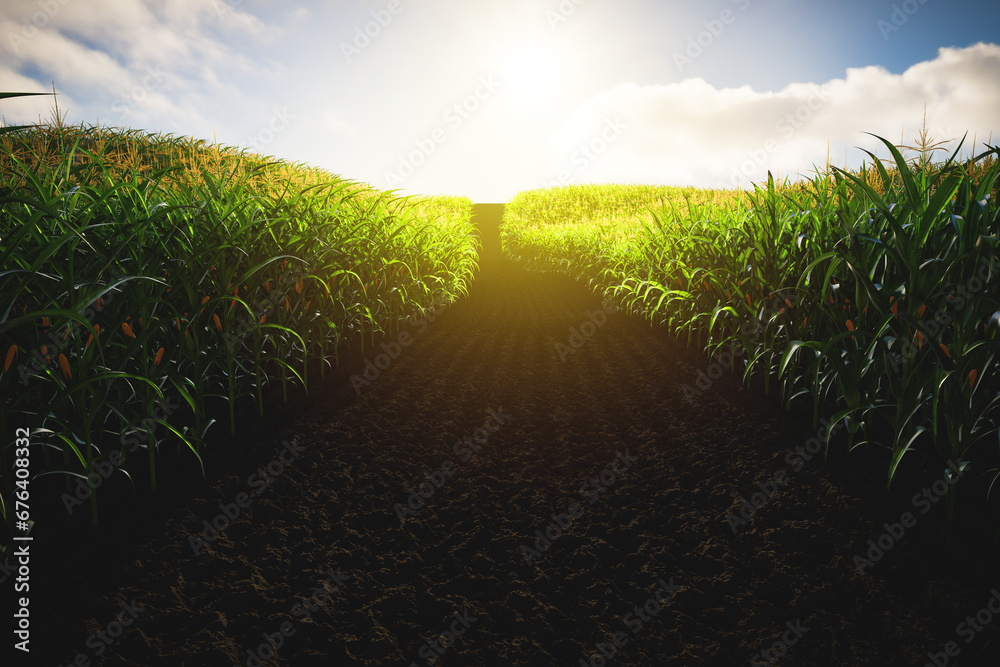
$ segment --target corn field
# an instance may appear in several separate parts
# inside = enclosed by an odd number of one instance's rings
[[[507,206],[501,236],[506,254],[529,267],[567,271],[625,307],[663,325],[712,356],[725,348],[743,351],[740,369],[745,381],[762,377],[766,392],[775,391],[787,408],[804,403],[812,409],[814,429],[822,412],[833,413],[825,440],[828,454],[833,425],[847,426],[849,448],[868,446],[885,450],[888,487],[907,453],[915,452],[956,480],[984,448],[997,448],[1000,417],[1000,289],[998,245],[1000,210],[996,199],[1000,164],[995,146],[968,160],[957,160],[958,150],[943,163],[932,163],[925,143],[916,159],[907,161],[897,146],[881,138],[889,152],[888,166],[875,156],[856,173],[832,167],[805,182],[777,184],[772,178],[748,193],[640,186],[574,186],[521,193]],[[949,485],[947,507],[952,517],[957,486]],[[995,483],[1000,471],[989,470]]]
[[[280,387],[286,400],[289,385],[309,386],[309,368],[324,375],[347,351],[363,351],[422,309],[448,304],[465,292],[478,264],[478,242],[471,223],[471,200],[454,197],[403,198],[305,166],[267,159],[200,141],[134,131],[41,124],[0,134],[0,386],[4,407],[0,414],[0,502],[8,532],[12,524],[14,428],[32,429],[32,477],[64,475],[67,489],[79,479],[92,484],[89,502],[92,522],[99,520],[94,471],[112,469],[126,475],[140,462],[155,489],[157,457],[164,447],[177,447],[200,470],[207,435],[218,417],[232,433],[240,408],[264,414],[264,391]],[[160,406],[172,404],[184,415],[168,416]]]

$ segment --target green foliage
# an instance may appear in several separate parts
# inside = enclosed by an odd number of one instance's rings
[[[42,126],[10,132],[0,139],[0,386],[4,407],[0,415],[0,501],[10,527],[14,428],[32,429],[32,477],[61,473],[69,484],[92,475],[115,454],[125,461],[115,469],[126,476],[137,455],[148,461],[150,487],[156,488],[156,458],[161,446],[179,446],[199,466],[214,407],[227,407],[230,432],[240,405],[264,410],[263,391],[270,386],[306,385],[310,361],[325,373],[349,345],[365,349],[378,335],[397,331],[407,316],[465,294],[479,262],[469,199],[450,197],[401,198],[324,172],[185,139],[103,129]],[[93,522],[98,521],[97,493],[90,495]]]
[[[761,375],[767,392],[774,382],[787,407],[797,400],[810,400],[816,424],[821,407],[836,410],[831,424],[846,424],[850,446],[873,445],[888,449],[887,483],[891,483],[905,454],[920,448],[951,476],[963,471],[981,447],[996,446],[1000,421],[1000,294],[997,263],[1000,210],[996,200],[999,169],[996,147],[962,164],[956,158],[958,151],[942,164],[931,164],[928,149],[909,164],[895,146],[882,139],[891,157],[888,167],[871,154],[872,164],[853,174],[836,168],[805,182],[777,184],[772,178],[747,194],[624,186],[580,187],[522,193],[508,206],[501,232],[506,253],[528,267],[569,271],[624,307],[663,324],[709,353],[734,345],[746,351],[741,368],[745,380]],[[954,510],[954,486],[950,486],[949,511]],[[875,438],[875,433],[891,433],[891,439]]]

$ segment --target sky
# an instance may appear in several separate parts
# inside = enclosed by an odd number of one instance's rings
[[[1000,143],[1000,4],[995,1],[882,0],[704,0],[683,3],[648,0],[325,0],[281,3],[265,0],[4,0],[0,8],[0,92],[56,92],[67,123],[123,127],[200,138],[326,169],[342,177],[407,194],[459,194],[480,203],[505,202],[521,191],[578,183],[638,183],[730,188],[762,181],[770,169],[778,178],[807,176],[828,163],[856,169],[869,151],[888,157],[873,134],[912,146],[922,126],[953,150],[967,132],[964,154]],[[8,125],[51,117],[51,97],[2,99],[0,113]]]

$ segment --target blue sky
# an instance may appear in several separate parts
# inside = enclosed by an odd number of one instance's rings
[[[908,1],[717,0],[683,3],[643,0],[342,0],[279,3],[251,0],[5,0],[0,10],[0,91],[46,91],[54,80],[68,122],[122,126],[203,138],[321,167],[348,178],[410,193],[460,194],[481,202],[505,201],[519,191],[567,183],[620,182],[732,187],[763,179],[768,169],[793,177],[827,161],[855,167],[864,155],[857,147],[877,148],[868,131],[912,144],[927,105],[927,124],[936,139],[955,139],[967,131],[980,142],[1000,137],[1000,47],[995,42],[1000,2]],[[38,98],[3,101],[0,109],[8,123],[49,117],[50,101]]]

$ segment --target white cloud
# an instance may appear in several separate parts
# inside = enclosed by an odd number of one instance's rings
[[[127,74],[127,70],[112,58],[108,53],[90,48],[54,30],[41,30],[15,49],[10,61],[28,63],[49,73],[60,82],[70,80],[84,87],[95,87],[101,89],[114,89]],[[9,34],[21,26],[10,21],[0,19],[0,34]]]
[[[273,63],[256,63],[256,48],[277,38],[282,32],[245,11],[244,2],[236,0],[97,0],[42,3],[30,0],[6,0],[0,9],[0,61],[10,68],[0,80],[0,90],[47,90],[54,79],[62,107],[70,111],[69,121],[136,127],[203,136],[212,126],[211,116],[224,114],[233,108],[248,109],[261,105],[245,82],[262,82],[279,76],[283,68]],[[17,117],[33,119],[38,115],[22,116],[21,111],[30,107],[24,103],[17,106]],[[67,103],[74,97],[84,102],[83,108]],[[35,112],[38,101],[29,108]]]
[[[996,111],[1000,106],[1000,45],[980,44],[962,49],[942,48],[934,60],[917,64],[898,76],[878,66],[847,70],[846,77],[818,84],[792,84],[777,92],[754,90],[747,86],[733,89],[718,89],[698,78],[667,85],[622,84],[600,94],[579,106],[549,138],[548,149],[565,158],[581,146],[596,141],[603,123],[619,117],[629,127],[592,165],[596,168],[575,174],[573,181],[592,180],[595,172],[610,180],[652,183],[689,184],[708,187],[734,184],[737,173],[741,184],[764,178],[769,167],[780,175],[807,174],[814,165],[825,165],[829,145],[832,163],[842,167],[844,147],[862,146],[873,150],[879,143],[863,133],[872,132],[898,143],[902,129],[904,142],[911,143],[921,126],[926,102],[928,127],[935,139],[956,139],[969,130],[968,148],[975,132],[981,147],[991,131],[1000,130]],[[860,162],[860,151],[852,151],[850,167]]]

